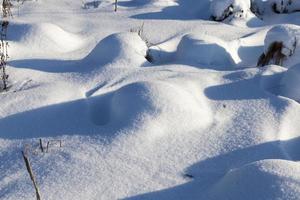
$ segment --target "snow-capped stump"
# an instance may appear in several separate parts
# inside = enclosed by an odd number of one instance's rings
[[[213,0],[211,3],[210,9],[211,11],[211,18],[215,21],[223,21],[226,19],[230,19],[236,17],[242,18],[245,17],[250,10],[250,6],[251,6],[250,0]]]
[[[290,57],[294,55],[297,45],[298,36],[297,35],[297,30],[291,26],[285,25],[278,25],[269,30],[264,41],[264,52],[260,57],[258,61],[258,66],[264,66],[270,64],[283,65],[283,62],[289,58]]]
[[[296,101],[300,102],[300,86],[299,88],[300,82],[300,64],[298,64],[288,69],[286,73],[284,75],[280,83],[280,94],[283,96],[287,97]]]
[[[176,57],[177,61],[184,63],[190,63],[193,65],[199,65],[205,67],[217,69],[222,69],[229,68],[235,65],[234,61],[231,55],[230,48],[225,41],[218,38],[200,34],[186,34],[182,39],[179,44],[177,48]]]

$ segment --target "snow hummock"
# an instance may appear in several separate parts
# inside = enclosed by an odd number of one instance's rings
[[[119,33],[113,34],[108,36],[98,43],[88,55],[84,58],[82,62],[97,66],[97,65],[110,63],[111,62],[135,62],[141,64],[146,61],[145,57],[147,52],[148,46],[147,48],[146,44],[137,33],[127,32],[129,33]],[[125,67],[138,66],[133,64]],[[108,55],[107,52],[111,52]]]
[[[227,43],[218,38],[206,35],[196,34],[188,34],[184,36],[183,35],[182,39],[178,45],[176,55],[177,60],[183,63],[188,63],[190,62],[205,66],[217,66],[221,69],[229,69],[235,64],[231,56],[230,48]]]

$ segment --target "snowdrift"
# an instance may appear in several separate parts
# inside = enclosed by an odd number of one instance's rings
[[[22,45],[23,48],[28,48],[23,51],[29,51],[35,49],[42,51],[48,50],[63,53],[78,50],[84,43],[84,39],[78,35],[71,33],[56,25],[51,23],[28,24],[14,23],[9,26],[7,36],[8,34],[8,40],[12,41],[13,43],[18,42],[18,45]],[[27,47],[30,45],[31,49]]]

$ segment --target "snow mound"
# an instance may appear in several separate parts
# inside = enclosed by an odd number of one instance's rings
[[[235,64],[232,58],[231,54],[231,50],[229,46],[228,46],[226,42],[218,38],[200,34],[186,34],[182,39],[179,44],[177,48],[176,57],[180,62],[189,63],[196,63],[200,65],[209,66],[212,68],[221,69],[229,69]]]
[[[286,56],[292,56],[295,50],[298,38],[297,39],[296,31],[292,26],[288,25],[277,25],[279,26],[275,26],[271,29],[268,32],[265,39],[264,44],[265,49],[264,50],[265,54],[267,54],[271,45],[275,42],[281,42],[283,45],[283,49],[282,47],[281,53],[285,55]]]
[[[263,48],[262,44],[267,31],[264,30],[257,33],[248,35],[248,36],[238,39],[228,40],[223,40],[217,37],[213,37],[206,34],[201,34],[194,32],[192,32],[187,35],[182,35],[171,38],[158,44],[152,46],[148,48],[147,57],[152,63],[157,64],[184,63],[188,63],[193,66],[201,64],[202,65],[207,65],[216,69],[222,69],[218,67],[218,63],[222,63],[223,59],[232,65],[232,64],[238,67],[253,66],[257,65],[257,59],[261,54]],[[197,46],[198,52],[201,48],[201,52],[209,55],[204,55],[192,50],[193,46]],[[183,43],[185,49],[178,49],[183,48]],[[187,55],[186,59],[182,58]],[[210,64],[214,62],[214,66]],[[226,64],[227,70],[228,68],[228,64]],[[207,49],[211,50],[208,53]],[[190,38],[196,38],[193,40]]]
[[[237,17],[245,17],[247,16],[247,12],[250,11],[250,0],[212,0],[210,8],[212,16],[216,21],[222,21],[228,17],[230,16]]]
[[[287,97],[295,100],[299,102],[300,102],[300,86],[299,88],[300,82],[300,64],[298,64],[288,69],[287,71],[280,82],[281,88],[280,94]]]
[[[25,46],[29,46],[33,49],[37,49],[42,50],[47,49],[53,51],[64,52],[68,52],[76,50],[81,47],[84,43],[84,38],[82,38],[78,35],[71,33],[56,25],[51,23],[40,23],[38,24],[12,24],[9,28],[8,39],[14,41],[12,42],[17,42]]]
[[[214,186],[209,195],[211,200],[216,199],[242,199],[246,200],[259,199],[298,199],[300,194],[300,185],[297,180],[300,178],[299,174],[300,170],[300,165],[295,162],[290,161],[278,160],[261,160],[233,170],[231,170]]]
[[[148,57],[152,63],[158,64],[169,63],[173,61],[174,61],[176,56],[174,55],[177,50],[178,45],[180,42],[182,38],[182,36],[177,36],[161,43],[154,45],[150,47],[149,48],[147,53]]]
[[[142,64],[146,61],[145,57],[147,53],[147,49],[148,49],[146,44],[137,33],[133,33],[127,32],[129,33],[119,33],[110,35],[99,42],[94,48],[83,60],[84,63],[93,64],[101,64],[103,65],[117,61],[122,62],[128,62],[133,64],[127,67],[130,67]]]
[[[104,95],[97,96],[91,99],[90,104],[91,118],[94,123],[98,125],[104,125],[109,124],[114,125],[114,127],[124,124],[131,124],[128,122],[139,122],[146,123],[148,120],[151,126],[156,124],[162,131],[165,127],[169,129],[177,124],[177,132],[179,127],[186,131],[192,129],[196,129],[206,127],[212,121],[211,112],[208,105],[206,103],[203,96],[198,92],[199,88],[192,84],[188,84],[185,89],[183,85],[172,84],[158,81],[156,82],[138,82],[126,85],[115,91]]]

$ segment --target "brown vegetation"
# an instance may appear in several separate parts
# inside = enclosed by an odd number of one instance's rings
[[[270,64],[282,65],[283,60],[286,58],[286,55],[282,54],[282,50],[283,46],[282,42],[275,42],[270,45],[270,46],[267,53],[266,54],[264,53],[260,56],[258,61],[257,66],[264,66]]]

